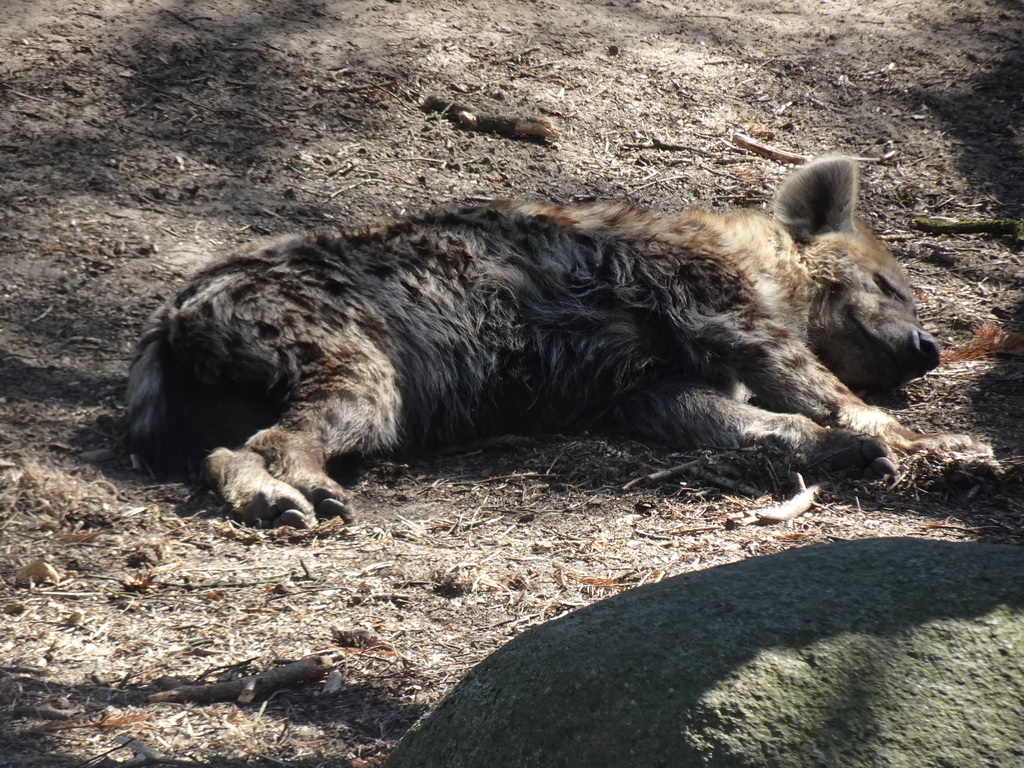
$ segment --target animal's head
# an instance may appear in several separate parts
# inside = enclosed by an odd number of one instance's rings
[[[904,271],[881,241],[854,217],[858,190],[858,167],[849,157],[827,156],[807,164],[788,177],[778,191],[774,205],[776,219],[787,228],[802,250],[819,287],[809,320],[809,342],[823,363],[852,389],[892,388],[930,371],[939,364],[939,346],[933,337],[921,328],[915,307],[914,294]]]

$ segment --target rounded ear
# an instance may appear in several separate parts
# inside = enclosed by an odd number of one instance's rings
[[[856,206],[858,190],[858,169],[856,163],[849,158],[841,156],[828,156],[814,160],[797,170],[787,177],[776,194],[773,206],[775,218],[787,228],[797,241],[808,241],[817,236],[832,232],[851,231],[854,227],[854,210]]]

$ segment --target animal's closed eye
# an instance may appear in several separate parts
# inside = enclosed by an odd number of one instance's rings
[[[876,274],[874,277],[874,281],[877,287],[887,296],[903,303],[911,303],[911,299],[900,289],[895,286],[882,275]]]

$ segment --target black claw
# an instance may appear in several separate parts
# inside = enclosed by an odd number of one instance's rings
[[[284,510],[280,515],[275,522],[275,526],[290,526],[297,529],[306,529],[312,527],[309,522],[306,515],[302,511],[293,508]]]
[[[258,516],[254,514],[251,508],[251,505],[247,505],[237,510],[237,517],[242,522],[249,525],[258,525],[259,520]]]
[[[348,505],[341,501],[335,498],[326,498],[317,504],[317,514],[321,517],[340,517],[347,523],[352,523],[355,519],[355,515]]]
[[[260,522],[267,522],[273,519],[277,513],[273,506],[269,504],[267,500],[264,496],[260,495],[247,504],[239,510],[239,516],[243,522],[261,527]]]
[[[865,476],[869,479],[882,479],[896,474],[896,467],[893,461],[889,458],[885,456],[880,456],[873,460],[865,472]]]

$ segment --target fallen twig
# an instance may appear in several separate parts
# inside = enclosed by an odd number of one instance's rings
[[[998,237],[1008,236],[1018,242],[1024,242],[1024,221],[1009,219],[955,220],[945,220],[926,217],[916,217],[913,221],[914,228],[926,232],[936,234],[983,234]]]
[[[820,484],[807,487],[803,478],[799,473],[793,472],[789,475],[796,488],[796,494],[783,503],[760,510],[754,511],[750,514],[739,519],[730,521],[732,525],[737,526],[753,524],[766,525],[789,521],[803,514],[812,508],[817,493],[821,488]]]
[[[628,490],[639,483],[652,484],[677,477],[688,472],[703,463],[703,459],[698,459],[666,469],[654,472],[647,475],[635,478],[624,485],[622,490]]]
[[[80,712],[76,709],[66,709],[44,704],[39,704],[35,705],[25,705],[17,707],[9,713],[12,718],[24,718],[48,720],[67,720],[76,716]]]
[[[649,143],[629,143],[622,145],[624,148],[633,149],[656,149],[670,151],[687,152],[704,156],[708,156],[708,153],[696,148],[666,142],[656,137],[652,137]]]
[[[731,138],[732,143],[738,147],[781,163],[797,165],[803,164],[811,160],[810,156],[790,152],[761,143],[742,133],[736,131]]]
[[[133,768],[144,768],[150,766],[177,766],[181,768],[202,768],[208,764],[185,759],[177,759],[164,756],[158,751],[130,737],[124,736],[115,736],[115,740],[119,742],[119,745],[81,763],[76,763],[76,768],[97,765],[129,765]],[[131,749],[134,753],[134,757],[127,761],[115,761],[110,756],[123,749]]]
[[[136,753],[136,757],[157,763],[164,761],[166,758],[160,751],[137,739],[124,735],[115,735],[114,739],[124,747],[131,750]]]
[[[799,165],[807,163],[813,156],[794,153],[761,143],[745,134],[736,131],[731,138],[732,144],[740,148],[784,164]],[[850,156],[852,160],[863,163],[878,163],[881,158],[854,156]]]
[[[328,656],[312,656],[289,664],[235,680],[201,685],[184,685],[169,691],[164,691],[150,695],[148,699],[151,703],[166,702],[182,703],[187,702],[204,703],[232,699],[244,704],[280,688],[322,678],[333,668],[333,661]]]
[[[179,14],[169,9],[161,8],[160,11],[169,15],[181,23],[197,31],[204,31],[190,20]],[[205,17],[196,17],[200,19]]]
[[[724,477],[712,472],[704,467],[704,459],[699,459],[633,479],[623,486],[623,490],[627,490],[640,483],[652,484],[675,478],[681,475],[690,475],[715,485],[749,496],[757,497],[762,495],[760,491],[744,483]]]
[[[557,137],[557,133],[550,120],[544,117],[532,117],[526,118],[512,117],[490,114],[478,114],[468,106],[430,95],[421,106],[422,111],[429,113],[438,113],[457,125],[469,130],[496,134],[504,137],[548,141]]]

